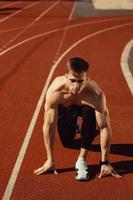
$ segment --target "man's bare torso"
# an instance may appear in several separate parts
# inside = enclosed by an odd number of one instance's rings
[[[65,107],[72,105],[86,105],[90,106],[94,108],[98,111],[100,110],[100,98],[102,91],[95,82],[89,79],[88,79],[84,88],[79,94],[72,94],[70,90],[69,92],[69,87],[67,87],[66,81],[66,77],[64,76],[60,76],[55,79],[50,86],[47,92],[46,99],[48,102],[49,100],[57,102],[57,104],[60,104]]]

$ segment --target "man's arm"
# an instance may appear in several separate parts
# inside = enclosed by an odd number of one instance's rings
[[[96,116],[98,125],[100,130],[100,138],[101,154],[101,161],[108,161],[109,159],[109,155],[111,143],[112,129],[111,131],[109,116],[108,110],[104,110],[103,112],[96,112]]]
[[[106,103],[106,98],[103,92],[102,92],[100,96],[100,111],[96,111],[96,116],[98,125],[100,129],[100,137],[101,155],[101,172],[99,176],[99,178],[100,178],[107,175],[111,175],[117,178],[120,178],[121,176],[117,174],[115,170],[113,168],[109,163],[109,157],[111,142],[112,132],[110,124],[110,119],[109,114]]]
[[[43,166],[33,172],[37,175],[41,174],[50,170],[53,170],[55,174],[56,173],[57,173],[55,169],[54,151],[54,133],[57,121],[58,115],[58,111],[57,107],[58,105],[58,96],[56,94],[52,94],[54,95],[51,95],[46,98],[45,109],[44,119],[43,130],[43,134],[45,146],[46,149],[47,159]]]
[[[43,128],[43,132],[45,147],[46,147],[47,159],[51,161],[52,162],[54,162],[54,148],[53,150],[54,146],[54,134],[57,118],[57,109],[55,108],[47,108],[49,109],[45,110],[45,116]]]

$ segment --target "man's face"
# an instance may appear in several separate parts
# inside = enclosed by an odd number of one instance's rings
[[[74,73],[70,71],[70,72],[66,74],[67,84],[68,87],[72,94],[77,94],[81,93],[85,86],[86,86],[87,78],[87,73],[85,72],[79,74],[75,73]]]

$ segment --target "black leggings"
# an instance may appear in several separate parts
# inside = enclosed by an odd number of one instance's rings
[[[95,109],[92,108],[92,107],[84,105],[78,106],[80,105],[74,105],[66,107],[64,107],[61,105],[59,105],[58,110],[58,122],[57,126],[59,135],[62,142],[65,147],[66,145],[66,147],[72,144],[74,140],[77,124],[77,117],[80,116],[82,117],[81,136],[81,143],[80,147],[87,149],[89,149],[91,145],[91,144],[94,139],[96,135],[96,124]]]

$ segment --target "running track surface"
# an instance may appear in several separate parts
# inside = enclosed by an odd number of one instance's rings
[[[125,45],[132,39],[133,33],[133,16],[117,16],[80,18],[74,19],[71,18],[74,6],[74,1],[44,1],[25,1],[15,2],[1,1],[0,20],[0,92],[1,96],[0,101],[0,137],[0,199],[25,200],[41,200],[62,199],[67,200],[71,199],[112,200],[127,200],[131,200],[133,195],[133,173],[133,149],[132,145],[133,141],[133,136],[132,132],[133,128],[133,107],[132,96],[128,88],[120,68],[120,58]],[[42,129],[44,109],[43,108],[45,99],[40,100],[41,109],[37,118],[33,131],[31,131],[31,137],[23,159],[18,172],[15,171],[16,180],[11,182],[11,189],[8,185],[15,164],[31,121],[44,86],[47,88],[46,83],[49,84],[47,78],[52,67],[56,67],[50,80],[51,82],[55,76],[64,75],[66,62],[68,57],[79,56],[83,57],[89,61],[91,67],[90,72],[90,77],[96,81],[105,92],[110,112],[111,122],[113,132],[112,147],[110,155],[110,160],[114,167],[123,177],[119,179],[108,177],[101,179],[96,178],[100,172],[99,161],[100,157],[99,138],[95,139],[92,150],[88,155],[88,163],[90,168],[91,180],[88,182],[78,182],[74,180],[74,165],[78,155],[79,150],[64,148],[61,143],[56,132],[55,148],[56,166],[59,172],[59,175],[48,174],[37,176],[33,174],[34,169],[40,167],[46,159],[45,149],[44,149]],[[6,196],[3,198],[4,192]]]

